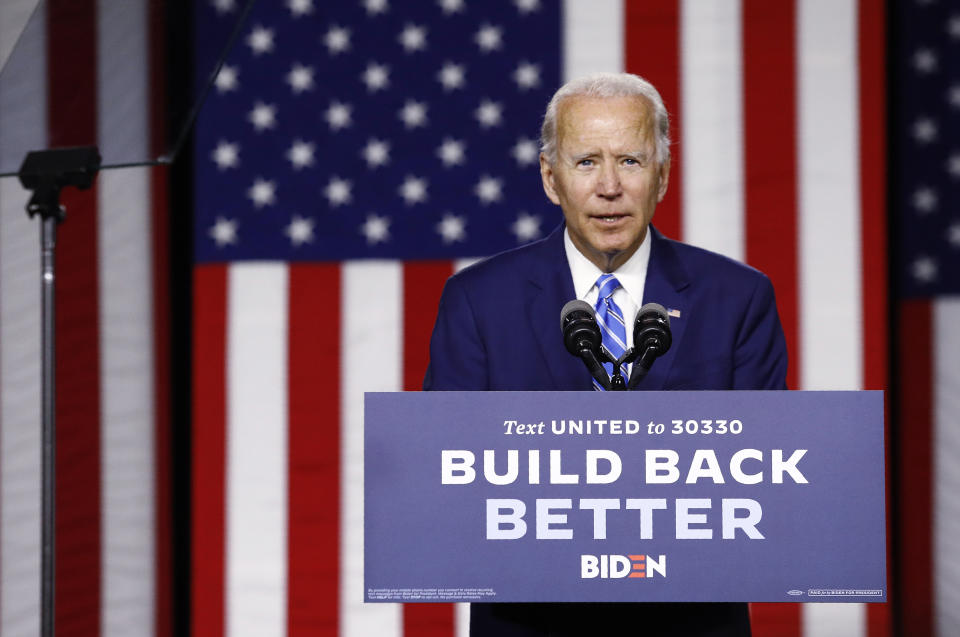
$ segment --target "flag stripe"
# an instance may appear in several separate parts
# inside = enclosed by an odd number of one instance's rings
[[[192,634],[213,637],[224,637],[225,516],[227,419],[226,372],[227,273],[229,268],[220,264],[195,267],[193,287],[193,404],[191,544],[192,548],[191,605]]]
[[[402,606],[390,604],[363,604],[363,407],[365,391],[400,391],[402,387],[402,337],[400,330],[402,319],[402,265],[389,261],[347,262],[343,267],[341,306],[343,367],[341,426],[342,458],[340,484],[342,502],[340,544],[342,563],[340,579],[341,636],[346,637],[399,637],[402,633]]]
[[[682,0],[681,5],[681,93],[683,100],[679,105],[683,127],[681,144],[685,150],[684,179],[674,183],[683,190],[683,236],[685,241],[740,260],[744,258],[743,201],[743,114],[741,51],[741,9],[738,0],[719,3],[700,0]]]
[[[28,218],[23,206],[30,197],[16,179],[0,179],[0,635],[34,635],[40,631],[40,460],[41,454],[40,427],[40,269],[37,222]],[[37,62],[33,65],[10,65],[0,77],[0,164],[16,166],[21,159],[18,150],[30,140],[45,141],[47,120],[45,68],[47,51],[43,20],[23,35],[21,55]],[[9,50],[16,31],[9,31],[25,18],[17,20],[9,13],[23,8],[11,3],[0,3],[0,31],[5,49]],[[21,104],[30,104],[30,109],[16,108]]]
[[[933,552],[937,557],[933,564],[934,601],[936,634],[945,637],[960,633],[960,610],[956,603],[960,586],[960,498],[956,497],[960,489],[960,464],[956,461],[960,454],[960,428],[957,423],[960,412],[960,364],[957,360],[957,354],[960,350],[960,297],[935,300],[932,313],[934,341],[936,345],[933,355],[934,376],[932,413],[935,419],[933,464],[935,477],[933,488],[933,535],[934,539]]]
[[[626,2],[625,7],[625,71],[640,75],[655,85],[660,93],[671,115],[672,157],[669,194],[658,204],[655,225],[662,232],[671,238],[682,239],[683,182],[686,169],[683,165],[686,151],[678,141],[683,139],[683,123],[678,121],[682,103],[680,72],[680,21],[678,0],[666,0],[659,2]]]
[[[776,291],[778,311],[787,341],[789,360],[787,387],[797,388],[799,364],[798,331],[797,211],[796,160],[796,84],[794,74],[783,70],[795,68],[795,3],[791,0],[773,3],[762,0],[743,0],[743,63],[745,208],[746,262],[762,271],[770,277]]]
[[[148,168],[105,171],[99,177],[98,229],[100,294],[100,343],[102,362],[102,519],[101,634],[106,637],[153,634],[155,619],[155,444],[152,303],[150,177]],[[101,152],[106,156],[148,157],[149,152],[148,103],[146,30],[146,3],[142,1],[98,4],[98,126]]]
[[[250,263],[231,266],[229,273],[227,359],[228,434],[227,438],[226,549],[226,628],[231,636],[279,635],[286,631],[287,499],[287,409],[288,270],[285,263]]]
[[[618,72],[624,69],[624,61],[623,0],[597,0],[587,3],[576,0],[564,0],[562,9],[563,39],[563,60],[562,73],[564,82],[579,77],[597,72]]]
[[[403,344],[402,358],[404,391],[419,391],[422,387],[424,376],[429,360],[429,340],[436,317],[439,298],[446,280],[453,274],[453,266],[449,261],[427,262],[408,262],[403,265],[403,317],[402,322]],[[404,604],[403,609],[403,633],[405,637],[452,637],[454,633],[454,612],[452,604]]]
[[[57,482],[56,507],[56,623],[58,635],[98,635],[101,628],[101,414],[99,333],[98,246],[98,185],[83,193],[67,188],[60,199],[68,211],[69,222],[59,228],[57,251],[56,322],[57,359],[56,368]],[[82,144],[97,138],[96,84],[96,42],[97,28],[95,4],[90,0],[71,2],[56,0],[48,3],[48,77],[50,145],[54,147]]]
[[[339,265],[296,264],[290,266],[289,342],[296,345],[289,348],[289,517],[287,546],[288,554],[288,634],[292,637],[338,633],[339,615],[338,594],[340,507],[339,479],[340,475],[340,322],[331,299],[340,299],[341,274]],[[317,370],[323,371],[318,382]]]

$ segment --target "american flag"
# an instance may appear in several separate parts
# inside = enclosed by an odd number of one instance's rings
[[[427,342],[442,282],[466,262],[549,232],[561,218],[542,198],[530,150],[547,97],[561,81],[596,70],[636,72],[660,88],[673,118],[674,160],[669,191],[654,221],[664,234],[736,257],[767,272],[774,282],[791,358],[789,383],[795,389],[885,389],[891,372],[904,381],[898,430],[891,432],[891,459],[897,459],[891,597],[909,634],[957,634],[955,471],[957,348],[956,253],[922,237],[915,253],[899,241],[941,219],[940,244],[956,219],[956,181],[949,172],[955,126],[956,14],[939,2],[877,0],[480,2],[480,1],[257,2],[204,107],[193,151],[197,171],[193,330],[192,626],[194,635],[464,635],[464,607],[362,605],[361,468],[363,391],[418,389],[426,366]],[[62,486],[58,618],[64,635],[171,635],[171,586],[169,554],[168,355],[163,219],[168,209],[163,170],[104,171],[94,191],[68,195],[69,219],[61,228],[60,371]],[[53,0],[40,6],[40,38],[19,38],[23,65],[0,76],[0,153],[4,167],[20,164],[23,138],[42,145],[106,142],[121,123],[131,144],[155,144],[162,112],[154,74],[160,63],[154,2]],[[22,212],[27,196],[13,179],[0,179],[0,635],[33,635],[39,632],[39,264],[35,227]],[[755,635],[891,635],[887,605],[762,605],[752,607]],[[239,1],[196,2],[198,69],[212,52],[204,48],[242,8]],[[892,137],[896,255],[887,256],[887,62],[895,63]],[[33,0],[0,1],[0,56],[11,49]],[[898,321],[889,325],[887,263],[895,263]],[[917,258],[934,259],[936,280],[914,281]],[[887,363],[889,328],[899,337],[893,367]],[[908,46],[907,28],[925,37]]]
[[[897,6],[891,18],[895,26],[894,76],[899,87],[891,104],[894,157],[892,200],[896,236],[895,285],[898,292],[896,319],[898,346],[895,357],[899,395],[895,444],[898,456],[900,505],[897,540],[902,621],[918,634],[950,635],[960,633],[960,540],[960,500],[956,497],[960,483],[956,455],[960,447],[960,263],[960,8],[949,3],[920,2]]]

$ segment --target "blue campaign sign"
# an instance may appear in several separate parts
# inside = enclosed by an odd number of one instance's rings
[[[881,602],[886,600],[883,392],[693,391],[689,392],[486,392],[366,393],[365,401],[365,600],[371,602],[494,601],[503,602],[590,601],[792,601]]]

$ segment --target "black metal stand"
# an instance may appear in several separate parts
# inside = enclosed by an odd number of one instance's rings
[[[56,493],[55,470],[56,466],[55,387],[55,257],[57,225],[65,219],[65,210],[60,204],[60,190],[69,185],[85,190],[91,186],[100,166],[100,156],[96,147],[83,147],[29,152],[21,166],[19,176],[24,187],[34,192],[26,207],[29,217],[40,215],[42,324],[41,344],[42,366],[42,449],[41,636],[55,637],[55,523],[56,519],[55,498]]]

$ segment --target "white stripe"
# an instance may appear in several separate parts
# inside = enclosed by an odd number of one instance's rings
[[[563,82],[595,72],[621,72],[624,68],[623,16],[624,12],[622,0],[593,0],[587,3],[580,0],[564,0],[562,8],[563,24]]]
[[[29,19],[40,0],[4,0],[0,5],[0,70],[4,67]]]
[[[155,625],[155,497],[152,257],[150,214],[150,169],[129,169],[118,171],[105,170],[99,175],[98,260],[100,287],[101,416],[102,538],[101,567],[101,636],[153,636]],[[106,161],[119,157],[144,160],[148,152],[147,95],[146,8],[144,0],[98,4],[98,113],[99,147]]]
[[[455,637],[469,637],[470,604],[466,603],[458,603],[454,605],[455,617]]]
[[[804,637],[866,637],[866,616],[865,605],[856,603],[850,604],[808,603],[802,605],[802,624]]]
[[[682,115],[683,184],[683,241],[742,260],[744,256],[743,150],[743,126],[740,1],[684,0],[681,4],[681,41]]]
[[[454,268],[455,273],[460,271],[482,260],[479,256],[478,258],[468,258],[458,259],[453,262]]]
[[[28,218],[24,208],[29,196],[15,178],[0,179],[0,634],[31,637],[40,633],[41,444],[40,383],[40,295],[39,222]],[[22,148],[46,146],[46,40],[42,19],[17,51],[23,60],[33,61],[31,65],[6,68],[0,78],[0,167],[18,167],[23,158]],[[33,1],[14,0],[0,3],[0,40],[5,48],[11,47],[12,30],[23,21],[16,18]]]
[[[342,501],[340,606],[342,622],[340,632],[341,637],[398,637],[402,631],[401,605],[395,604],[363,604],[363,396],[365,391],[400,391],[402,387],[402,266],[395,262],[370,262],[344,263],[342,270],[342,364],[341,473],[341,495]]]
[[[933,321],[934,367],[934,489],[933,558],[935,594],[934,607],[937,635],[941,637],[960,635],[960,496],[960,465],[957,460],[960,449],[960,363],[957,355],[960,350],[960,297],[934,302]]]
[[[855,0],[803,0],[798,3],[798,123],[800,294],[801,389],[860,389],[862,385],[862,310],[859,187],[857,36],[857,10]],[[802,608],[805,637],[851,636],[866,635],[865,608],[860,604],[844,605],[805,604]]]
[[[228,296],[227,387],[228,417],[227,445],[226,602],[226,634],[230,637],[284,635],[286,630],[287,518],[287,402],[288,270],[286,265],[253,263],[230,266]]]
[[[854,390],[862,387],[862,310],[859,187],[857,36],[857,12],[854,0],[804,0],[798,4],[799,121],[800,265],[801,318],[800,327],[802,389]]]

